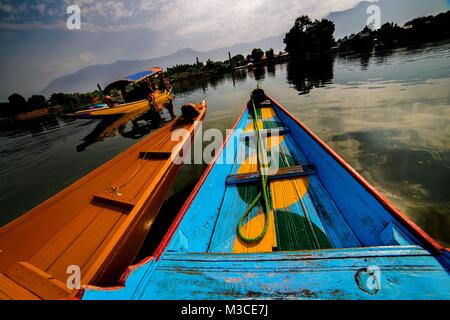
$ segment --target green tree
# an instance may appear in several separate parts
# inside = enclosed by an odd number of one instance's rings
[[[271,48],[265,52],[266,58],[268,63],[270,63],[274,61],[275,53],[274,55],[274,50],[275,49]]]
[[[264,51],[259,48],[256,48],[252,50],[251,57],[252,58],[254,62],[259,63],[257,62],[261,62],[262,58],[264,55]]]
[[[329,51],[335,44],[334,36],[335,26],[332,21],[325,19],[312,21],[308,16],[302,16],[297,18],[294,25],[286,35],[283,42],[287,45],[285,50],[291,55],[295,57],[305,57],[311,54],[320,54]]]
[[[15,93],[8,97],[8,100],[13,113],[16,114],[23,112],[26,112],[28,109],[28,104],[24,97],[19,94]]]
[[[0,103],[0,117],[9,117],[13,115],[13,113],[11,107],[9,103],[3,102],[5,103]]]
[[[238,55],[233,56],[231,60],[234,66],[240,66],[244,64],[246,59],[245,58],[242,54],[238,54]]]
[[[41,95],[32,95],[32,96],[28,98],[28,104],[30,108],[30,109],[35,110],[35,109],[48,108],[48,103],[45,97]]]

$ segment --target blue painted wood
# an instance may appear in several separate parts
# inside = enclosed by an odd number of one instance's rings
[[[127,288],[120,290],[121,294],[108,291],[89,291],[84,299],[160,299],[357,299],[450,299],[450,280],[448,272],[426,251],[413,245],[405,247],[388,247],[289,253],[247,254],[168,254],[157,265],[151,277],[142,282],[128,281]],[[379,270],[379,291],[370,286],[368,268],[376,266]]]
[[[240,134],[246,125],[248,112],[246,112],[237,126],[235,131],[221,154],[217,163],[213,168],[205,181],[203,186],[199,191],[197,195],[177,230],[175,235],[168,247],[167,251],[178,251],[180,250],[188,252],[207,252],[212,233],[216,224],[218,213],[222,203],[226,187],[224,182],[227,176],[230,175],[234,165],[233,162],[236,156],[236,151],[240,144]],[[180,239],[187,239],[184,245],[180,245]],[[214,190],[214,195],[211,194],[211,190]]]

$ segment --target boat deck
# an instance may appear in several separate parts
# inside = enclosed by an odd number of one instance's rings
[[[237,235],[237,225],[240,218],[250,204],[255,198],[260,187],[259,179],[244,183],[228,184],[208,252],[232,252],[236,253],[253,252],[289,251],[339,248],[353,248],[361,245],[318,178],[315,171],[313,164],[309,164],[302,152],[275,113],[270,104],[257,109],[258,119],[262,119],[259,127],[263,130],[269,130],[274,134],[270,135],[263,131],[265,148],[272,161],[269,160],[270,168],[274,170],[274,177],[269,180],[269,185],[273,211],[270,215],[270,223],[267,235],[263,240],[255,244],[244,243]],[[237,176],[258,172],[256,140],[252,115],[248,114],[231,174]],[[265,221],[261,204],[251,212],[244,227],[244,234],[248,237],[252,237],[258,234],[263,229]],[[283,170],[288,174],[277,177],[277,173]],[[302,168],[310,167],[309,172],[302,172]]]

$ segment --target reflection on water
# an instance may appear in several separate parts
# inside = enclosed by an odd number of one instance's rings
[[[333,79],[333,74],[334,56],[325,56],[320,59],[312,61],[295,61],[288,64],[288,76],[287,76],[289,83],[294,85],[295,89],[299,91],[302,94],[307,94],[314,88],[319,88],[331,83]]]
[[[123,115],[113,116],[103,118],[97,125],[92,132],[91,132],[83,139],[83,143],[77,146],[77,151],[81,152],[85,151],[87,147],[96,143],[103,141],[108,138],[120,135],[123,137],[138,140],[150,133],[153,130],[158,128],[166,122],[155,113],[150,111],[143,114],[140,112],[136,112]],[[128,124],[131,124],[131,128],[128,128]]]
[[[198,102],[206,96],[209,109],[202,129],[217,128],[224,130],[232,126],[256,84],[260,82],[265,90],[284,105],[343,157],[368,180],[430,234],[445,245],[450,246],[450,190],[450,68],[450,42],[436,45],[369,54],[328,57],[306,63],[292,62],[248,71],[243,69],[227,75],[178,82],[174,84],[175,103],[178,107],[187,102]],[[1,224],[8,222],[127,148],[145,135],[148,128],[145,121],[123,123],[101,143],[91,143],[108,132],[111,124],[83,120],[71,121],[56,120],[57,126],[43,127],[40,132],[35,128],[19,129],[0,132],[0,190]],[[206,165],[184,166],[171,193],[176,201],[167,206],[169,212],[163,212],[158,227],[165,232],[171,221],[166,217],[177,211],[204,170]],[[86,144],[83,152],[76,152],[76,146]]]

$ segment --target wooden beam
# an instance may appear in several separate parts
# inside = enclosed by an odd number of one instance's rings
[[[6,273],[7,276],[13,279],[17,283],[34,294],[45,300],[54,300],[67,298],[73,291],[67,288],[66,284],[54,278],[49,274],[29,263],[25,262],[18,262],[9,269]]]
[[[95,200],[113,204],[116,205],[127,208],[133,208],[136,204],[135,199],[125,196],[120,196],[116,194],[112,193],[105,192],[101,193],[98,193],[93,196]]]
[[[271,107],[269,108],[273,107],[272,103],[268,100],[266,101],[265,101],[259,104],[256,104],[256,108],[258,109],[259,108],[267,108]]]
[[[303,166],[296,166],[285,168],[279,169],[277,173],[272,175],[268,175],[268,180],[271,181],[285,179],[307,176],[313,175],[317,173],[316,169],[314,165],[305,165]],[[226,178],[226,185],[236,185],[257,183],[260,178],[259,172],[252,172],[243,174],[231,175]]]
[[[173,152],[167,151],[143,151],[141,152],[140,153],[139,158],[144,158],[148,160],[153,159],[167,159],[171,157],[172,153]]]
[[[40,298],[32,293],[28,290],[23,287],[3,274],[0,274],[0,288],[1,296],[5,297],[6,296],[13,300],[40,300]]]
[[[261,133],[262,137],[281,136],[289,133],[289,129],[287,128],[280,128],[278,129],[263,129],[259,130]],[[241,140],[245,140],[248,136],[248,138],[252,137],[256,135],[256,131],[252,131],[250,132],[246,132],[242,134],[241,135]]]

